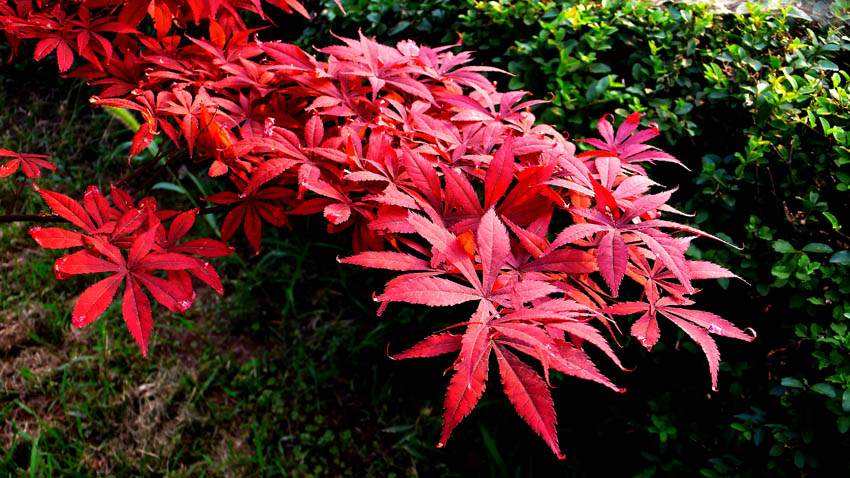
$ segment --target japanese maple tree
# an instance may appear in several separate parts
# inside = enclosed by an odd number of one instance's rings
[[[647,177],[645,163],[680,162],[647,142],[659,134],[653,125],[641,129],[641,114],[632,113],[616,128],[609,116],[597,120],[601,139],[583,140],[593,149],[583,152],[552,127],[537,122],[524,92],[500,92],[482,73],[504,73],[494,68],[470,65],[471,53],[457,50],[460,44],[432,48],[401,40],[394,48],[361,36],[321,50],[319,58],[287,43],[259,40],[270,32],[246,27],[244,14],[265,19],[268,6],[310,15],[296,0],[223,0],[214,2],[163,0],[0,0],[0,27],[17,52],[22,41],[34,40],[36,60],[55,53],[59,71],[88,81],[96,92],[91,103],[138,112],[144,120],[132,139],[131,158],[162,136],[160,161],[178,161],[218,181],[220,191],[204,199],[224,214],[222,240],[229,241],[241,227],[255,255],[261,251],[263,225],[290,226],[289,215],[323,214],[329,232],[351,231],[353,254],[340,262],[400,272],[376,298],[379,315],[394,301],[440,308],[474,302],[474,314],[454,324],[435,324],[435,333],[392,358],[432,357],[456,352],[444,405],[443,428],[438,446],[445,445],[453,429],[474,409],[486,387],[493,356],[506,394],[518,413],[560,458],[555,408],[549,388],[551,369],[620,391],[585,352],[589,344],[624,369],[609,342],[618,331],[617,316],[637,317],[629,332],[649,350],[660,340],[659,315],[699,343],[708,359],[712,389],[717,387],[719,352],[712,335],[750,341],[755,337],[712,313],[693,309],[694,280],[736,277],[718,265],[686,259],[685,253],[694,237],[718,238],[660,216],[679,213],[667,204],[672,194]],[[72,323],[81,328],[101,316],[123,285],[122,316],[144,356],[148,349],[154,319],[148,294],[170,311],[183,312],[194,302],[193,277],[223,293],[220,278],[205,259],[230,254],[234,249],[217,240],[203,238],[180,242],[193,226],[198,210],[160,210],[152,197],[135,202],[129,193],[114,187],[110,199],[91,186],[81,201],[35,186],[54,218],[74,227],[34,227],[29,234],[43,247],[78,250],[55,261],[57,279],[79,274],[106,274],[81,294],[72,311]],[[32,180],[54,165],[41,155],[0,150],[9,160],[0,170],[4,178],[20,170]]]

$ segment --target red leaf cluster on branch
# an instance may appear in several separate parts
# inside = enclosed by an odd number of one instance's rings
[[[597,382],[620,392],[584,352],[588,342],[623,368],[605,336],[617,329],[612,315],[641,314],[630,331],[648,350],[659,340],[658,313],[698,342],[708,357],[712,387],[716,389],[719,354],[711,334],[747,340],[754,338],[714,314],[692,309],[693,280],[736,276],[718,265],[685,259],[691,239],[709,234],[659,217],[677,211],[666,205],[673,191],[649,192],[658,185],[647,177],[641,163],[678,160],[646,143],[659,133],[654,127],[639,129],[641,115],[633,112],[616,130],[607,116],[597,122],[601,139],[586,140],[595,150],[577,154],[576,146],[548,125],[538,125],[523,92],[501,92],[481,73],[499,70],[470,65],[470,52],[454,53],[453,45],[430,49],[405,40],[390,48],[362,36],[322,50],[323,61],[290,44],[259,41],[257,30],[247,30],[240,14],[265,16],[260,1],[221,0],[216,2],[131,0],[0,2],[0,26],[16,48],[23,39],[37,39],[36,60],[56,50],[60,71],[67,71],[79,57],[87,62],[70,73],[101,89],[91,102],[140,112],[145,121],[134,137],[131,156],[140,152],[161,132],[213,177],[226,178],[225,190],[205,200],[232,208],[224,219],[222,234],[227,241],[241,226],[253,250],[260,251],[263,221],[275,226],[289,225],[288,215],[323,213],[331,233],[351,229],[355,254],[341,262],[402,272],[376,297],[382,313],[391,301],[442,307],[475,301],[474,315],[452,326],[465,329],[460,335],[441,331],[393,358],[427,357],[457,352],[445,402],[444,426],[438,446],[443,446],[456,425],[472,411],[486,387],[491,354],[496,357],[504,390],[519,414],[559,456],[555,411],[549,388],[551,370]],[[190,274],[220,290],[219,278],[206,263],[188,255],[215,256],[230,253],[223,244],[207,239],[177,243],[190,228],[195,213],[158,211],[150,198],[135,207],[127,196],[113,190],[113,208],[96,189],[87,191],[83,207],[66,196],[40,190],[48,207],[84,232],[35,228],[31,234],[43,247],[84,247],[56,262],[57,276],[102,272],[112,274],[83,293],[74,309],[74,325],[84,325],[101,314],[124,281],[124,319],[145,354],[152,323],[149,303],[142,287],[169,310],[184,311],[193,297]],[[297,2],[288,0],[265,3],[306,14]],[[180,30],[191,22],[209,35],[187,35]],[[629,289],[639,301],[616,302],[621,292]],[[519,357],[539,361],[543,376]],[[163,269],[167,279],[151,274]],[[562,229],[550,236],[553,223]],[[624,288],[627,277],[637,285]]]
[[[109,277],[94,284],[79,296],[72,313],[72,323],[77,327],[82,327],[96,320],[112,302],[121,283],[125,282],[122,310],[125,323],[139,346],[143,355],[147,354],[148,343],[153,324],[150,303],[142,288],[146,288],[154,299],[171,311],[182,313],[190,307],[195,298],[191,274],[221,294],[223,289],[219,276],[208,262],[197,259],[189,254],[205,257],[219,257],[231,254],[233,249],[213,239],[200,239],[178,242],[192,228],[198,210],[180,213],[168,210],[157,210],[154,198],[145,198],[135,205],[129,195],[118,189],[112,189],[112,203],[94,186],[87,188],[82,205],[65,195],[37,188],[46,204],[58,215],[83,231],[79,233],[56,227],[34,227],[28,232],[40,246],[53,249],[85,248],[56,260],[54,270],[57,279],[88,273],[112,273]],[[167,272],[167,278],[161,278],[151,273],[162,270]],[[171,224],[167,229],[161,222],[169,220]]]

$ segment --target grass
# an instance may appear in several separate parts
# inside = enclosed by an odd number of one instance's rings
[[[385,337],[380,327],[375,333],[362,311],[347,301],[338,280],[365,282],[363,277],[341,276],[320,277],[328,266],[303,255],[297,270],[283,253],[279,261],[266,259],[263,274],[275,269],[280,280],[266,280],[261,288],[242,273],[226,285],[231,294],[223,299],[208,293],[200,295],[197,306],[183,318],[157,310],[155,336],[149,359],[142,358],[120,319],[115,304],[99,321],[80,331],[69,326],[70,299],[83,283],[47,288],[38,300],[31,291],[48,280],[50,258],[34,250],[28,267],[3,268],[4,297],[21,297],[4,306],[0,417],[0,476],[356,476],[409,476],[411,457],[436,453],[416,438],[425,428],[432,436],[440,425],[432,406],[413,411],[403,403],[386,401],[393,385],[375,368],[364,373],[353,369],[382,356]],[[271,290],[297,300],[273,304]],[[6,240],[16,233],[23,239],[23,229],[5,228]],[[17,294],[5,294],[12,282],[22,284]],[[304,243],[280,250],[305,251]],[[415,420],[399,425],[395,419],[412,416]]]

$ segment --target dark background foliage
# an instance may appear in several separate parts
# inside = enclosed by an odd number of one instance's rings
[[[833,2],[830,13],[812,21],[812,5],[770,10],[741,4],[738,14],[713,12],[710,5],[611,0],[543,1],[483,1],[347,2],[345,17],[329,1],[299,42],[322,47],[328,39],[319,33],[329,28],[345,37],[361,32],[387,43],[408,36],[427,43],[454,43],[461,33],[464,48],[477,51],[477,61],[502,67],[515,76],[490,78],[553,101],[534,110],[537,117],[579,137],[590,136],[596,118],[613,111],[620,120],[630,111],[641,111],[664,132],[662,146],[684,162],[691,172],[660,164],[651,173],[665,185],[680,187],[674,198],[681,210],[694,214],[689,222],[743,247],[738,250],[699,240],[688,253],[724,264],[747,281],[721,281],[700,293],[702,303],[739,325],[755,327],[760,338],[752,344],[722,343],[724,361],[720,393],[709,393],[697,353],[685,342],[677,342],[669,329],[665,348],[642,355],[633,344],[624,351],[637,369],[617,381],[629,389],[624,398],[566,379],[556,400],[571,471],[613,468],[628,474],[647,472],[694,473],[698,468],[704,476],[757,476],[768,472],[787,476],[849,469],[839,450],[850,447],[850,333],[850,256],[846,214],[850,184],[850,76],[846,2]],[[504,432],[495,407],[479,414],[479,422],[506,456],[507,472],[513,475],[526,452],[511,452],[513,430]],[[472,435],[449,445],[481,449]]]

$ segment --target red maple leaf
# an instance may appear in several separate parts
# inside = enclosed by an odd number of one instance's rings
[[[45,159],[50,156],[46,155],[25,153],[19,153],[5,149],[0,148],[0,157],[11,157],[11,160],[0,166],[0,177],[5,178],[16,172],[20,168],[23,173],[29,178],[34,179],[41,177],[41,172],[39,168],[45,168],[51,170],[55,170],[56,166]]]
[[[602,311],[613,314],[622,315],[642,313],[641,317],[632,325],[631,334],[649,350],[656,344],[660,336],[657,320],[657,312],[667,318],[684,331],[703,349],[709,364],[712,385],[712,389],[717,390],[717,375],[719,368],[720,356],[716,344],[709,334],[731,337],[749,342],[755,339],[755,333],[750,329],[753,335],[749,335],[721,317],[709,312],[683,308],[685,306],[694,305],[694,301],[681,297],[649,297],[650,302],[624,302],[607,307]]]
[[[142,286],[160,303],[171,310],[183,312],[191,305],[191,300],[177,284],[151,274],[158,270],[175,270],[198,269],[200,265],[197,259],[182,254],[153,251],[156,229],[152,228],[134,238],[126,259],[119,249],[98,236],[86,236],[86,242],[92,245],[93,249],[85,249],[57,259],[54,268],[58,279],[79,274],[108,272],[112,275],[92,285],[80,295],[72,311],[72,325],[82,327],[98,319],[111,303],[121,283],[125,281],[125,290],[122,305],[123,318],[131,334],[139,346],[143,356],[147,354],[149,338],[153,325],[149,300],[142,290]]]
[[[215,204],[238,204],[226,216],[222,225],[222,239],[226,241],[230,239],[237,230],[240,224],[244,224],[245,234],[255,253],[259,254],[262,231],[261,218],[274,225],[280,227],[287,222],[285,210],[280,206],[280,200],[292,197],[292,191],[279,187],[271,187],[255,191],[243,197],[233,192],[221,192],[204,199]]]

